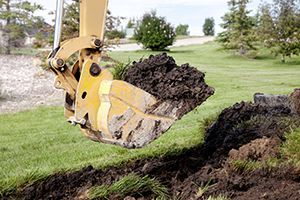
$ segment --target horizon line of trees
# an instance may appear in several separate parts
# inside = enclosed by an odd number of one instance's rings
[[[49,25],[45,22],[44,18],[35,16],[35,12],[44,9],[41,5],[29,1],[9,0],[0,0],[0,30],[2,30],[2,36],[0,45],[0,52],[4,50],[4,53],[10,54],[12,49],[25,47],[25,39],[28,35],[29,32],[31,32],[30,38],[34,38],[32,48],[41,48],[46,46],[50,46],[53,42],[54,27]],[[163,17],[157,16],[156,12],[146,12],[140,20],[133,19],[129,19],[128,23],[126,27],[135,29],[134,39],[144,44],[145,48],[149,48],[153,50],[162,50],[173,44],[176,36],[189,36],[190,34],[188,24],[180,24],[175,28]],[[62,40],[78,37],[79,33],[79,0],[71,0],[65,4],[65,13],[63,23]],[[125,19],[124,17],[114,16],[108,11],[107,16],[105,37],[110,40],[125,38],[126,34],[124,30],[120,30],[121,21]],[[203,27],[204,35],[214,35],[214,18],[207,18]],[[147,16],[150,21],[152,29],[147,28],[148,25],[144,25],[147,30],[141,38],[143,22]],[[54,11],[48,14],[53,15]],[[153,23],[156,21],[161,24]],[[148,34],[146,38],[143,37]]]
[[[258,13],[254,15],[251,15],[251,11],[246,8],[250,1],[251,0],[229,0],[228,3],[229,10],[222,18],[223,22],[220,26],[225,30],[218,35],[218,40],[226,50],[232,50],[239,53],[239,54],[251,57],[255,57],[259,48],[263,47],[269,49],[271,53],[276,56],[281,55],[281,62],[285,62],[287,57],[290,57],[294,55],[298,56],[300,52],[300,0],[273,0],[273,3],[264,3],[260,5]]]
[[[253,14],[247,7],[251,0],[228,0],[229,11],[222,17],[223,22],[220,26],[225,30],[218,34],[217,41],[221,43],[223,48],[227,50],[231,50],[241,55],[251,57],[255,57],[259,49],[263,47],[269,49],[272,54],[281,56],[281,61],[285,62],[287,57],[300,54],[300,0],[275,0],[271,3],[265,3],[261,4],[257,13]],[[11,54],[11,48],[23,46],[26,31],[33,29],[40,30],[36,32],[36,41],[34,45],[37,47],[42,47],[52,42],[53,26],[46,26],[43,18],[34,15],[35,12],[43,9],[39,4],[28,2],[30,1],[6,0],[0,0],[0,21],[6,43],[2,48],[6,54]],[[163,50],[168,46],[173,44],[176,35],[181,35],[186,36],[190,34],[188,24],[180,24],[175,28],[163,17],[157,16],[155,12],[151,12],[145,14],[141,20],[129,19],[127,28],[135,28],[135,39],[139,42],[143,43],[145,47],[154,50]],[[63,32],[63,40],[72,37],[78,36],[79,28],[79,0],[72,0],[72,3],[66,4],[66,11],[64,19]],[[106,37],[110,39],[117,38],[125,38],[125,33],[119,30],[121,22],[124,18],[113,16],[109,10],[106,25]],[[215,35],[215,22],[213,18],[206,18],[202,28],[204,35]],[[47,38],[42,32],[48,33]],[[156,46],[148,45],[155,42]],[[148,25],[142,22],[148,20]],[[143,32],[143,37],[140,36]]]

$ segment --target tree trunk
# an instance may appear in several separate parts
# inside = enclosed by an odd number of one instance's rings
[[[11,54],[11,32],[10,27],[11,23],[10,8],[10,0],[7,0],[6,3],[6,10],[8,14],[8,16],[6,20],[6,25],[4,26],[6,26],[5,30],[6,30],[7,43],[6,44],[6,54]]]
[[[285,56],[286,55],[282,54],[281,62],[284,63],[285,63],[285,59],[286,61],[285,57]]]

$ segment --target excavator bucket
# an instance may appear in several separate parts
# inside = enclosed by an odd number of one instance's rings
[[[50,68],[56,75],[55,86],[66,91],[65,112],[65,116],[72,125],[79,125],[81,130],[88,138],[99,142],[119,145],[128,148],[140,148],[153,141],[170,128],[174,122],[180,118],[186,113],[202,103],[213,93],[213,89],[204,84],[204,74],[200,73],[189,67],[189,76],[199,73],[199,77],[194,77],[193,81],[199,81],[199,85],[184,85],[179,91],[175,91],[177,96],[175,101],[165,100],[154,95],[131,83],[120,80],[114,80],[113,76],[109,70],[99,66],[102,51],[105,19],[107,8],[107,0],[84,0],[80,1],[80,36],[76,38],[60,43],[60,37],[63,8],[63,0],[57,0],[56,24],[54,48],[53,52],[49,55],[48,60]],[[183,111],[184,104],[186,94],[190,92],[195,94],[189,96],[190,100],[194,98],[198,99],[197,103]],[[79,59],[72,68],[67,66],[66,61],[70,56],[79,51],[80,53]],[[187,69],[187,65],[178,70],[174,68],[172,71],[175,72],[174,77],[179,75],[181,69]],[[185,80],[188,74],[185,74],[177,80]],[[176,86],[177,79],[170,84]],[[171,60],[165,54],[163,55],[167,60]],[[171,63],[173,67],[175,63]],[[177,100],[181,97],[181,101]]]

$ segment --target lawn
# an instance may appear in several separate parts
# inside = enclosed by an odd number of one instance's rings
[[[76,170],[88,165],[96,167],[104,167],[121,164],[131,159],[157,156],[165,154],[176,153],[182,150],[203,143],[203,120],[219,113],[222,109],[242,100],[251,100],[254,93],[258,92],[279,94],[288,94],[295,88],[300,86],[300,58],[291,59],[285,64],[280,63],[279,59],[275,59],[263,52],[258,59],[254,60],[237,56],[219,49],[220,47],[215,43],[208,43],[203,45],[175,48],[171,49],[170,55],[177,60],[178,64],[189,63],[206,73],[207,83],[216,89],[216,93],[202,106],[187,115],[173,126],[167,133],[144,149],[134,150],[129,150],[119,147],[95,143],[88,140],[83,137],[77,127],[73,127],[66,123],[63,114],[63,108],[57,107],[40,108],[35,110],[22,112],[16,114],[0,115],[0,193],[10,188],[45,177],[55,172],[67,170]],[[149,56],[153,52],[143,51],[136,52],[115,52],[110,55],[115,59],[126,62]]]

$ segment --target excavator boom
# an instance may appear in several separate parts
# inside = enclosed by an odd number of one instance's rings
[[[159,134],[150,134],[154,131],[165,132],[177,119],[173,116],[165,116],[160,114],[159,111],[151,112],[146,111],[157,103],[157,99],[150,94],[126,82],[114,80],[110,71],[99,66],[104,40],[104,32],[108,0],[84,0],[80,1],[80,33],[78,38],[74,38],[60,43],[60,39],[63,14],[63,0],[57,0],[55,35],[53,51],[48,58],[48,63],[52,71],[56,74],[55,87],[66,91],[65,108],[65,116],[70,123],[74,125],[79,125],[83,133],[89,138],[95,141],[119,145],[129,148],[135,148],[142,147],[156,138]],[[79,57],[77,62],[70,68],[66,63],[71,56],[79,51]]]
[[[63,14],[63,0],[57,0],[56,18],[54,44],[53,50],[48,58],[48,64],[50,68],[56,75],[55,86],[56,88],[65,90],[66,94],[65,101],[65,116],[70,123],[74,125],[79,125],[83,133],[89,138],[95,141],[112,144],[120,145],[127,148],[139,148],[144,146],[152,141],[168,130],[175,121],[180,117],[176,114],[180,107],[169,103],[160,101],[155,97],[149,93],[129,83],[118,80],[113,80],[113,76],[109,70],[99,65],[103,50],[105,25],[108,0],[80,0],[80,36],[60,43]],[[74,54],[79,52],[79,57],[76,63],[71,67],[67,65],[68,59]]]

